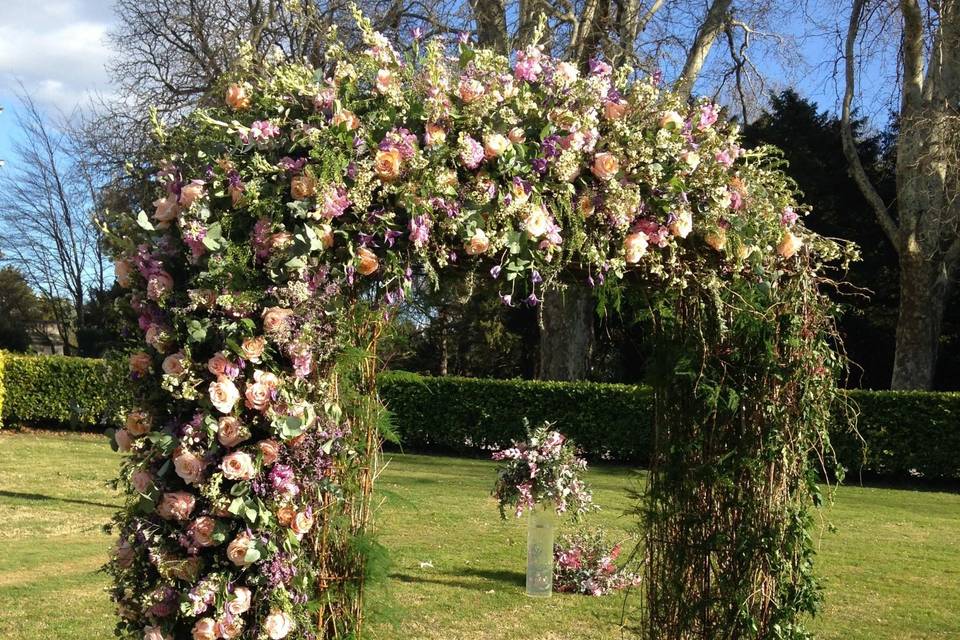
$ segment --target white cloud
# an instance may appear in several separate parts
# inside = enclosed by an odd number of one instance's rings
[[[111,0],[1,0],[0,5],[0,95],[8,102],[19,81],[39,101],[62,111],[70,111],[94,92],[109,92],[109,78],[105,68],[110,54],[106,38],[112,19]]]

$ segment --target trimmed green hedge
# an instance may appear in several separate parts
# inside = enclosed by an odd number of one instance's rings
[[[122,363],[105,360],[63,356],[14,356],[7,353],[2,385],[7,391],[2,408],[3,423],[8,425],[51,426],[75,428],[86,428],[115,423],[124,405],[130,401],[126,370]]]
[[[9,356],[4,351],[0,351],[0,427],[3,427],[3,412],[5,393],[4,374],[6,361]]]
[[[578,382],[574,383],[480,379],[453,377],[425,377],[403,372],[387,372],[379,378],[379,392],[390,410],[405,449],[474,454],[490,448],[508,446],[511,440],[524,439],[523,417],[535,424],[547,420],[554,422],[591,457],[644,464],[649,458],[649,444],[652,438],[649,390],[635,386]]]

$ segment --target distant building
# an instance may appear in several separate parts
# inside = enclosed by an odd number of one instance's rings
[[[30,341],[29,350],[36,353],[44,355],[63,355],[65,352],[65,343],[56,323],[52,321],[42,321],[34,324],[29,328]],[[71,348],[75,346],[75,340],[71,340]]]

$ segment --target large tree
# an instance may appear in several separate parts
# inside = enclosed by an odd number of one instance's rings
[[[936,369],[945,307],[960,266],[960,0],[900,0],[896,1],[854,0],[845,39],[845,91],[842,110],[844,149],[854,177],[870,204],[879,224],[898,256],[900,271],[900,303],[896,337],[896,351],[891,387],[895,389],[931,389]],[[852,116],[860,61],[869,54],[865,43],[876,43],[894,31],[899,42],[896,75],[900,80],[895,163],[896,189],[895,199],[884,198],[868,174],[857,151]]]

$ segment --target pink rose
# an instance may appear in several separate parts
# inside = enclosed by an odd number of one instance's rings
[[[271,399],[271,392],[270,387],[263,383],[259,382],[255,382],[246,386],[245,393],[246,404],[247,408],[263,412],[269,407]]]
[[[209,396],[212,403],[216,409],[225,414],[230,413],[240,396],[239,391],[232,381],[224,377],[211,384],[209,388]]]
[[[279,307],[269,307],[264,310],[262,316],[265,333],[277,333],[286,328],[288,322],[293,314],[293,310]]]
[[[131,483],[136,491],[140,493],[147,493],[154,487],[154,477],[150,472],[144,469],[139,469],[131,475]]]
[[[227,551],[227,557],[232,563],[239,567],[244,567],[252,564],[246,560],[248,551],[255,547],[252,537],[246,533],[241,533],[233,540],[228,544]]]
[[[133,438],[131,436],[125,429],[120,429],[115,434],[115,439],[119,451],[125,453],[131,450]]]
[[[157,222],[156,227],[160,229],[164,229],[169,227],[170,222],[174,221],[178,217],[179,209],[175,196],[171,194],[164,198],[154,201],[155,211],[152,217]]]
[[[124,539],[121,539],[117,541],[114,554],[118,565],[122,568],[129,568],[133,563],[135,554],[133,548],[128,541]]]
[[[215,621],[210,617],[200,619],[196,622],[192,630],[192,640],[216,640],[216,636]]]
[[[152,300],[159,300],[169,293],[173,288],[174,283],[172,277],[166,271],[159,271],[150,275],[147,281],[147,297]]]
[[[376,84],[377,91],[386,94],[395,83],[395,78],[392,72],[387,69],[379,69],[377,73]]]
[[[138,376],[143,376],[150,372],[152,365],[152,359],[150,355],[143,351],[139,351],[130,355],[129,362],[129,369],[132,374],[136,374]]]
[[[280,381],[278,377],[273,373],[268,371],[258,369],[254,371],[253,378],[255,382],[262,383],[272,390],[279,387]]]
[[[130,435],[138,437],[147,433],[151,430],[152,420],[149,414],[141,410],[135,410],[128,413],[125,423],[125,429]]]
[[[264,623],[264,629],[271,640],[281,640],[287,636],[294,628],[294,624],[293,620],[286,612],[278,611],[272,611],[267,617]]]
[[[195,201],[203,196],[205,192],[204,186],[204,182],[200,180],[194,180],[182,187],[181,190],[179,200],[179,204],[185,209],[189,208]]]
[[[200,457],[190,451],[181,453],[174,458],[174,465],[176,474],[186,483],[191,485],[199,483],[203,480],[204,470],[207,463]]]
[[[233,448],[250,437],[249,431],[236,417],[230,416],[225,416],[219,419],[218,432],[218,440],[224,447]]]
[[[602,180],[608,180],[613,178],[619,170],[619,161],[612,153],[602,152],[595,155],[591,170],[596,177]]]
[[[160,503],[157,507],[157,511],[160,516],[165,519],[173,519],[183,521],[188,519],[195,506],[196,500],[194,496],[187,492],[172,492],[168,493],[164,493]]]
[[[166,374],[176,376],[182,375],[185,370],[186,357],[181,351],[168,356],[163,360],[162,369]]]
[[[255,363],[259,363],[265,348],[266,340],[262,335],[258,337],[249,337],[244,340],[241,346],[241,351],[244,357],[251,362]]]
[[[207,367],[208,371],[219,378],[222,376],[226,376],[229,369],[233,368],[232,364],[229,359],[225,356],[223,352],[218,352],[208,360]]]
[[[257,446],[262,456],[263,466],[272,466],[278,458],[279,454],[279,443],[271,439],[260,441]]]
[[[231,480],[248,480],[253,478],[256,474],[256,470],[254,466],[253,461],[249,454],[241,451],[237,451],[229,454],[224,457],[221,463],[221,469],[225,477]]]
[[[215,534],[217,523],[214,518],[207,516],[199,516],[189,527],[188,532],[198,546],[203,547],[209,547],[217,545],[212,536]]]
[[[161,627],[157,626],[151,626],[144,629],[144,633],[143,640],[172,640],[172,636],[168,634],[164,634]]]
[[[243,587],[235,587],[233,594],[233,598],[226,604],[226,608],[229,613],[235,616],[241,615],[249,610],[251,604],[252,596],[250,589]]]
[[[625,261],[629,264],[637,264],[647,252],[648,244],[648,236],[642,232],[635,232],[627,236],[624,242]]]

